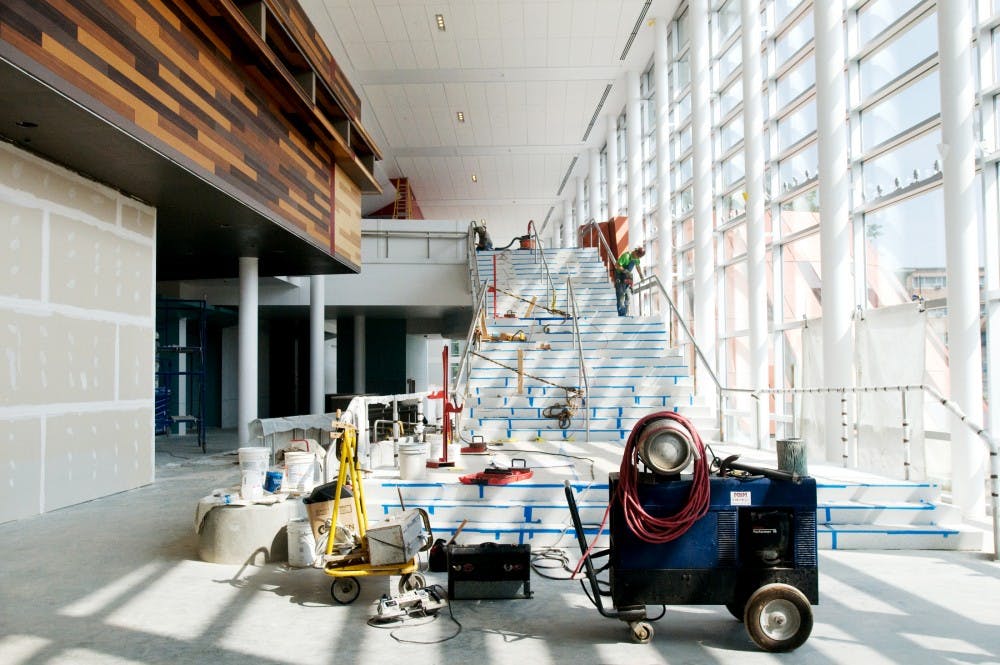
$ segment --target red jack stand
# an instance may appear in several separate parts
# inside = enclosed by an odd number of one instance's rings
[[[448,398],[449,359],[449,350],[447,345],[444,345],[442,354],[443,362],[443,387],[441,394],[443,405],[442,440],[442,457],[436,460],[427,460],[426,468],[454,467],[456,462],[448,459],[448,451],[451,439],[451,413],[461,413],[463,406],[451,403]]]
[[[474,435],[469,446],[462,447],[460,451],[463,455],[468,454],[484,455],[488,454],[488,449],[484,437],[481,435]]]

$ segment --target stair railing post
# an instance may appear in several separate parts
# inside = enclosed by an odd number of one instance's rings
[[[910,424],[907,417],[907,390],[900,390],[901,399],[902,427],[903,461],[904,471],[904,479],[910,480],[911,474],[911,457],[910,434]]]

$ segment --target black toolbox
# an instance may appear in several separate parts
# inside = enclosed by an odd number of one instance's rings
[[[476,545],[452,545],[448,547],[448,595],[450,599],[503,599],[531,597],[530,584],[530,545],[500,544],[490,542]]]

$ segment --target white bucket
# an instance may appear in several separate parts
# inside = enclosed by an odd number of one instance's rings
[[[399,471],[401,480],[417,480],[426,477],[427,449],[425,445],[421,443],[401,443],[399,446]]]
[[[271,450],[265,447],[246,447],[238,449],[238,455],[241,472],[241,498],[248,500],[255,500],[263,497],[263,487]]]
[[[310,521],[305,518],[294,518],[287,523],[287,534],[288,564],[293,567],[308,567],[312,565],[314,559],[316,546],[314,535]]]
[[[287,451],[284,456],[285,462],[285,488],[290,491],[309,492],[313,489],[315,457],[314,453]]]

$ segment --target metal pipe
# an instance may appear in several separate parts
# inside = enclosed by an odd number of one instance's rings
[[[578,323],[579,313],[571,278],[567,276],[567,295],[572,316],[572,322],[574,337],[578,352],[579,366],[579,376],[584,388],[583,401],[585,412],[585,441],[590,442],[590,416],[589,393],[589,378],[586,369],[586,364],[584,361],[582,345]]]

